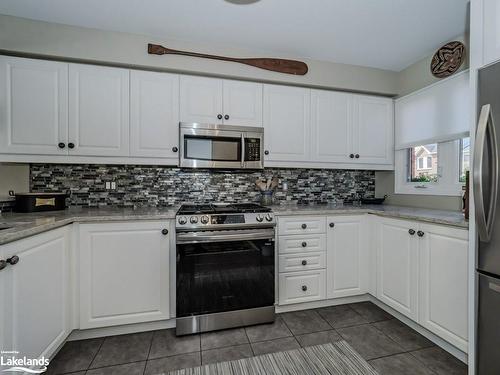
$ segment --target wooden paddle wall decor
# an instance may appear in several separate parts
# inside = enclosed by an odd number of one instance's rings
[[[148,44],[148,53],[158,55],[171,54],[188,56],[212,59],[240,63],[271,71],[282,73],[297,75],[305,75],[308,71],[308,66],[304,62],[293,60],[274,58],[236,58],[213,55],[177,50],[167,48],[160,45],[152,44]]]

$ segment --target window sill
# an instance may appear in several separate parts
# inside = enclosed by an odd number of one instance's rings
[[[462,196],[462,185],[450,186],[445,187],[441,186],[429,186],[425,188],[417,188],[416,185],[409,185],[395,186],[395,194],[420,195],[432,195],[451,196],[455,196],[459,197]]]

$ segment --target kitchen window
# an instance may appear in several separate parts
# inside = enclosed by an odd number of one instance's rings
[[[419,145],[405,149],[396,151],[395,172],[395,177],[396,181],[395,192],[402,194],[443,195],[454,195],[458,196],[462,194],[462,188],[465,183],[465,173],[469,170],[470,164],[470,139],[467,137],[451,141],[445,142],[430,143]]]

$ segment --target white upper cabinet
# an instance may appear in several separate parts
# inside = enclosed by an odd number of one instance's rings
[[[178,131],[179,121],[179,76],[174,74],[140,71],[132,70],[130,76],[130,155],[137,157],[171,158],[176,164],[178,159],[179,135]]]
[[[89,65],[69,64],[69,138],[70,155],[105,156],[128,156],[129,150],[129,70]],[[73,143],[75,148],[70,148]]]
[[[262,126],[262,84],[257,83],[192,76],[181,76],[180,83],[180,122],[211,123],[232,125],[239,126]]]
[[[420,230],[422,235],[419,239],[420,247],[420,316],[419,323],[423,326],[454,345],[466,353],[468,346],[468,278],[466,277],[468,269],[468,230],[435,225],[420,224]]]
[[[393,119],[394,109],[393,99],[370,96],[354,95],[354,119],[353,151],[356,162],[370,164],[393,164],[394,156],[394,123]]]
[[[220,79],[194,76],[180,76],[180,122],[203,123],[222,123],[223,115],[223,101],[222,99],[223,81]]]
[[[54,155],[67,155],[68,107],[68,64],[57,62],[0,56],[0,153]]]
[[[332,298],[343,297],[362,294],[366,293],[368,280],[369,266],[367,248],[368,247],[365,226],[365,216],[333,216],[327,218],[327,298]]]
[[[340,162],[345,163],[353,161],[349,157],[352,152],[353,129],[352,126],[352,107],[353,95],[338,92],[322,90],[311,90],[311,107],[312,157],[313,161],[326,162]]]
[[[223,122],[229,125],[262,127],[263,117],[263,85],[258,83],[238,81],[228,80],[223,80]]]
[[[16,357],[38,358],[42,356],[51,357],[65,341],[70,331],[69,317],[70,306],[69,289],[70,280],[69,276],[70,232],[69,227],[63,227],[2,246],[0,250],[5,258],[17,256],[19,260],[17,264],[9,265],[1,271],[1,288],[5,288],[2,302],[5,306],[4,315],[3,343],[5,348],[15,348],[20,354]]]
[[[264,139],[265,149],[265,160],[272,161],[281,161],[285,162],[296,161],[310,161],[310,119],[311,89],[274,85],[264,85],[264,121],[265,135]]]
[[[483,20],[482,25],[483,29],[483,33],[482,37],[483,41],[482,45],[483,47],[483,61],[484,65],[491,63],[500,59],[500,2],[497,0],[482,0],[482,16]]]
[[[418,229],[417,223],[408,221],[381,218],[377,226],[377,236],[380,237],[376,240],[377,246],[377,298],[383,302],[401,313],[414,320],[417,320],[418,314],[417,303],[418,305],[418,241],[415,241],[416,233]]]

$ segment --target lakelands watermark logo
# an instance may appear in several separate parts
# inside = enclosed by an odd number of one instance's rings
[[[21,357],[16,357],[20,353],[16,351],[0,351],[0,368],[2,368],[2,372],[15,372],[35,374],[40,374],[47,371],[47,367],[49,363],[49,359],[42,356],[42,357],[34,359],[25,356]]]

